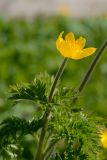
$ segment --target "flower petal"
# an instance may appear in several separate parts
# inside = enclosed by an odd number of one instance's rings
[[[107,148],[107,129],[105,130],[101,133],[101,142],[103,147],[106,148]]]
[[[81,49],[80,50],[84,48],[86,43],[86,39],[81,36],[81,37],[77,39],[75,43],[77,44],[75,45],[79,45],[77,46]]]
[[[64,40],[63,40],[62,36],[64,32],[64,31],[59,34],[61,35],[59,35],[57,40],[56,41],[56,46],[59,51],[61,44]]]
[[[72,55],[72,59],[81,59],[88,56],[92,55],[96,50],[96,48],[91,47],[89,48],[83,49],[81,52],[75,53],[75,50],[74,53]]]
[[[95,52],[96,50],[96,48],[92,48],[92,47],[84,49],[83,49],[85,45],[86,41],[86,39],[82,37],[78,38],[80,39],[75,40],[74,34],[71,32],[69,32],[65,37],[65,41],[62,37],[62,36],[64,32],[61,32],[57,40],[56,41],[56,46],[57,48],[64,57],[66,57],[74,59],[81,59],[85,57],[89,56]]]
[[[86,57],[92,55],[97,49],[98,48],[91,47],[89,48],[83,49],[81,53],[82,55],[83,53],[84,57]]]
[[[61,54],[65,57],[72,58],[72,51],[69,44],[65,41],[63,39],[63,41],[60,46],[59,50]]]
[[[65,41],[62,37],[62,36],[64,32],[61,32],[56,42],[56,46],[57,48],[64,57],[68,57],[71,58],[71,49],[69,43],[70,42]]]
[[[73,43],[75,42],[75,37],[73,33],[71,32],[70,32],[65,36],[65,40],[68,42]]]

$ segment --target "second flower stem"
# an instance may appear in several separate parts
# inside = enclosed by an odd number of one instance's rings
[[[81,83],[78,89],[79,94],[80,93],[80,91],[81,93],[84,88],[90,77],[98,62],[98,61],[100,58],[104,50],[107,46],[107,39],[101,46],[96,55],[94,59],[90,65]]]

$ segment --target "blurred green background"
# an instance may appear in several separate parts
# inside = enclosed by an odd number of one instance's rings
[[[67,17],[56,16],[50,17],[39,16],[32,20],[16,19],[11,19],[11,20],[0,17],[0,121],[1,121],[8,116],[14,115],[28,119],[30,119],[34,114],[35,110],[34,106],[27,104],[19,104],[15,106],[17,107],[12,107],[10,102],[8,99],[10,86],[19,83],[27,83],[32,81],[38,73],[42,73],[46,72],[51,75],[55,75],[56,72],[63,59],[62,55],[57,51],[55,43],[58,36],[61,31],[64,31],[66,35],[66,33],[71,31],[75,34],[77,38],[82,35],[86,37],[87,41],[86,47],[91,46],[99,48],[104,41],[107,37],[107,19],[104,17],[91,18],[87,19],[75,20],[71,18]],[[107,49],[103,55],[94,72],[92,76],[80,98],[79,104],[92,110],[91,111],[106,117],[107,115],[107,92],[106,88],[107,84]],[[66,86],[74,88],[78,87],[90,63],[95,56],[95,54],[82,60],[78,61],[70,59],[65,70],[61,80],[61,86]],[[30,136],[27,140],[29,145],[32,145],[32,139]],[[31,159],[30,150],[27,156],[27,152],[25,153],[26,157],[30,157]]]
[[[68,32],[73,31],[77,38],[81,35],[86,37],[87,41],[87,46],[91,46],[99,48],[103,42],[107,37],[107,18],[103,17],[92,18],[80,20],[74,20],[70,18],[66,17],[47,17],[39,16],[31,21],[19,19],[8,20],[4,18],[0,18],[0,108],[1,120],[3,115],[5,115],[7,111],[11,110],[9,107],[9,101],[7,102],[8,93],[9,89],[9,86],[17,83],[28,82],[32,81],[38,73],[42,72],[46,72],[54,76],[56,72],[63,59],[63,58],[57,50],[55,43],[58,36],[61,31],[65,31],[65,35]],[[81,100],[81,104],[91,108],[96,108],[98,112],[103,112],[106,116],[107,112],[107,99],[106,101],[107,93],[106,87],[107,85],[107,51],[105,51],[92,76],[85,90],[80,99]],[[61,82],[63,86],[77,87],[81,81],[90,63],[95,56],[95,54],[80,61],[77,61],[70,59],[68,64],[63,75]],[[12,113],[12,111],[9,112]]]

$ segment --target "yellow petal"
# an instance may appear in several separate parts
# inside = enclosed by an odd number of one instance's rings
[[[56,42],[56,46],[57,48],[64,57],[71,57],[71,49],[69,43],[70,42],[65,41],[62,37],[62,36],[64,32],[61,32]]]
[[[59,50],[61,54],[65,57],[72,58],[72,51],[69,44],[65,41],[63,41],[60,46]]]
[[[63,30],[59,35],[58,39],[59,38],[62,38],[62,36],[64,32]]]
[[[88,56],[92,55],[96,50],[96,48],[91,47],[89,48],[84,49],[77,53],[76,54],[74,50],[74,53],[72,55],[72,59],[81,59]]]
[[[75,45],[79,45],[77,46],[81,49],[80,50],[84,48],[86,43],[86,39],[81,36],[79,39],[77,39],[75,43],[77,44]]]
[[[102,146],[105,148],[107,148],[107,139],[102,139],[101,142],[102,142]]]
[[[85,45],[86,41],[86,39],[82,37],[78,38],[80,39],[75,40],[74,34],[71,32],[69,32],[65,37],[65,41],[62,37],[62,36],[64,32],[61,32],[57,40],[56,41],[56,46],[57,48],[64,57],[66,57],[74,59],[81,59],[85,57],[89,56],[95,52],[96,50],[96,48],[92,48],[92,47],[84,49],[83,49]]]
[[[59,34],[61,35],[59,35],[57,40],[56,41],[56,46],[59,51],[61,44],[64,40],[63,40],[62,36],[64,32],[64,31]]]
[[[71,32],[70,32],[65,36],[65,40],[68,42],[73,43],[75,42],[75,38],[73,33]]]
[[[101,142],[103,147],[106,148],[107,148],[107,130],[106,130],[102,132],[101,137]]]
[[[83,53],[84,57],[86,57],[92,55],[94,53],[96,53],[94,52],[98,49],[97,48],[91,47],[89,48],[83,49],[81,53],[82,55]]]
[[[106,137],[102,138],[101,139],[102,146],[105,148],[107,148],[107,134]]]

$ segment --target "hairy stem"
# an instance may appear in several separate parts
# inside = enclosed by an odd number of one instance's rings
[[[79,94],[81,91],[82,93],[82,91],[84,88],[90,77],[98,62],[104,50],[107,46],[107,39],[101,46],[96,55],[94,59],[90,65],[81,83],[78,89]]]
[[[56,140],[54,141],[50,144],[46,150],[43,155],[43,160],[46,156],[47,158],[48,153],[52,152],[50,151],[54,149],[53,148],[56,144],[58,141],[59,140]]]
[[[48,153],[47,158],[46,156],[45,160],[48,160],[52,154],[53,152],[53,150],[52,147]]]
[[[65,65],[68,59],[66,58],[65,58],[60,67],[57,73],[56,74],[54,81],[52,85],[48,99],[49,103],[51,101],[54,93],[54,91],[58,82],[58,81],[62,75],[63,72],[65,68]]]
[[[48,118],[50,114],[50,107],[47,111],[46,109],[46,112],[45,112],[43,117],[44,125],[42,128],[42,129],[39,142],[37,153],[35,159],[36,160],[42,160],[42,149],[43,145],[46,132],[47,128]],[[52,102],[51,101],[53,97],[54,92],[57,85],[58,81],[63,73],[65,66],[66,63],[68,59],[66,58],[65,58],[56,74],[54,81],[52,85],[48,99],[48,102]]]

